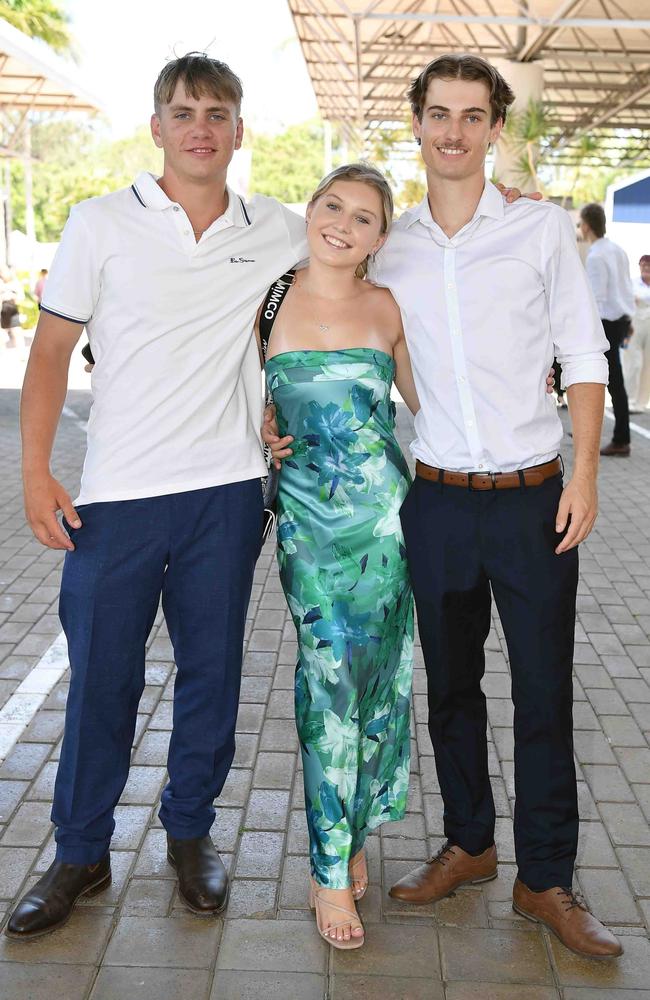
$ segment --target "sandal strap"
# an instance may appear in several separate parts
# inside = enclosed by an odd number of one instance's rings
[[[347,916],[348,920],[342,920],[334,924],[330,923],[330,929],[335,929],[339,927],[349,925],[358,926],[363,929],[363,925],[356,911],[350,910],[338,904],[326,900],[319,895],[322,888],[315,885],[314,892],[316,905],[318,910],[319,904],[326,906]]]

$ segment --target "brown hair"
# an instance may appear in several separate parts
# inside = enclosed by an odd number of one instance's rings
[[[387,233],[391,226],[394,209],[394,204],[391,188],[385,176],[376,168],[368,163],[362,161],[355,163],[342,165],[333,170],[321,180],[311,197],[310,203],[314,202],[328,191],[337,180],[357,181],[365,184],[373,188],[379,193],[382,204],[383,214],[381,230],[382,234]],[[356,276],[362,278],[366,276],[369,256],[356,267]]]
[[[640,257],[639,261],[639,265],[643,264],[647,264],[650,265],[650,255],[646,254]]]
[[[584,206],[580,212],[580,219],[586,223],[597,238],[601,238],[605,236],[606,230],[606,218],[604,210],[600,204],[596,203],[591,203]]]
[[[168,62],[161,71],[154,86],[154,108],[158,114],[162,105],[170,103],[178,83],[181,79],[188,94],[195,100],[206,94],[229,101],[234,105],[239,116],[243,92],[241,81],[227,64],[199,52],[190,52],[179,58]]]
[[[515,95],[503,76],[486,60],[478,56],[470,54],[446,54],[433,59],[412,82],[407,94],[413,112],[421,122],[429,82],[435,78],[448,80],[483,81],[489,90],[491,113],[491,125],[495,124],[500,118],[505,125],[508,107],[514,102]]]

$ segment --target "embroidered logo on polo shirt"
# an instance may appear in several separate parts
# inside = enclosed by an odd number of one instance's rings
[[[244,263],[255,262],[255,260],[247,258],[239,257],[230,257],[230,263]]]

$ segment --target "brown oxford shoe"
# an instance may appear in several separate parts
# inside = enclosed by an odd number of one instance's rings
[[[108,853],[99,863],[91,865],[70,864],[55,860],[47,871],[20,901],[10,917],[5,930],[6,935],[15,939],[29,940],[51,932],[64,925],[71,915],[76,902],[80,897],[94,895],[107,888],[111,881],[110,857]]]
[[[476,857],[467,853],[457,846],[447,842],[433,857],[400,880],[390,890],[388,895],[402,901],[417,904],[431,903],[446,897],[458,887],[469,884],[477,884],[495,879],[498,873],[496,847],[493,845]]]
[[[542,892],[532,892],[517,878],[513,888],[513,910],[531,921],[541,923],[554,933],[563,945],[580,956],[601,959],[610,959],[622,955],[624,950],[619,940],[590,913],[583,900],[569,888],[555,887]]]

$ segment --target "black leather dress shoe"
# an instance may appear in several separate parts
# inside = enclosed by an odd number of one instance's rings
[[[219,855],[210,837],[186,839],[177,839],[167,835],[168,848],[167,855],[169,863],[177,870],[179,885],[179,894],[190,910],[195,913],[205,915],[221,913],[228,901],[229,887],[227,873]]]
[[[31,939],[53,931],[67,922],[78,899],[85,895],[95,895],[109,886],[111,882],[110,854],[107,854],[99,863],[92,865],[69,864],[55,860],[48,870],[20,901],[10,918],[5,929],[7,936],[18,939]]]

